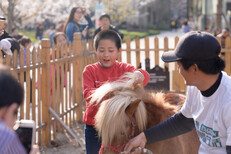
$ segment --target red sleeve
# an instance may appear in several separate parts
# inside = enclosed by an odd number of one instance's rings
[[[144,79],[143,84],[145,87],[147,85],[150,79],[150,75],[149,74],[146,70],[140,69],[137,70],[139,71],[144,75]]]
[[[89,101],[87,98],[94,92],[91,91],[95,89],[94,78],[92,74],[92,71],[90,71],[89,67],[85,67],[84,71],[83,72],[82,80],[83,86],[83,94],[84,98],[86,101],[87,104]]]

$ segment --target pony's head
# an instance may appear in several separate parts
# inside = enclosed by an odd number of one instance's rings
[[[125,145],[130,138],[134,136],[135,132],[140,132],[145,130],[146,126],[147,118],[146,109],[144,103],[141,99],[143,88],[137,85],[134,85],[135,78],[133,73],[127,73],[116,81],[111,83],[107,83],[98,88],[91,97],[91,103],[96,103],[94,104],[99,105],[99,109],[95,117],[95,126],[98,131],[98,135],[101,137],[103,146],[109,146],[107,147],[113,146],[118,148],[116,152],[122,151]]]

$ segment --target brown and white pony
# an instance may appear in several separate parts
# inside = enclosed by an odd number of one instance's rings
[[[110,83],[106,83],[97,89],[91,97],[91,103],[94,103],[95,105],[99,105],[99,109],[95,117],[96,128],[99,136],[102,140],[102,145],[99,153],[110,154],[119,153],[123,151],[126,144],[129,140],[137,135],[146,129],[156,125],[160,123],[173,115],[179,111],[183,104],[185,99],[184,95],[173,93],[163,94],[165,93],[144,90],[141,85],[134,85],[135,77],[133,73],[127,73],[117,81]],[[147,145],[146,148],[150,150],[155,154],[194,154],[198,153],[199,145],[200,144],[195,129],[193,131],[183,135],[151,144]]]

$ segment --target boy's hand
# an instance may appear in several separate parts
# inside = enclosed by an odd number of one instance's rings
[[[143,132],[141,133],[137,136],[129,141],[126,145],[124,149],[125,153],[128,154],[132,151],[133,148],[139,147],[144,148],[146,144],[147,141],[144,133]],[[140,151],[141,150],[137,149],[133,152],[135,153],[139,153]]]
[[[135,85],[142,83],[140,84],[142,84],[144,79],[144,75],[139,71],[135,71],[134,73],[135,75],[135,79],[136,77],[134,84]]]

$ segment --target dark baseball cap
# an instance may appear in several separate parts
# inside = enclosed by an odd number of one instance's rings
[[[109,15],[105,13],[102,13],[99,18],[101,20],[104,18],[109,18],[107,19],[111,20]]]
[[[0,16],[0,20],[6,20],[6,18],[2,16]]]
[[[202,61],[212,59],[218,56],[221,50],[221,47],[219,43],[215,37],[211,34],[206,32],[195,31],[191,31],[182,36],[177,45],[175,51],[164,52],[161,58],[164,62],[171,62],[178,61],[182,59],[189,60]]]

